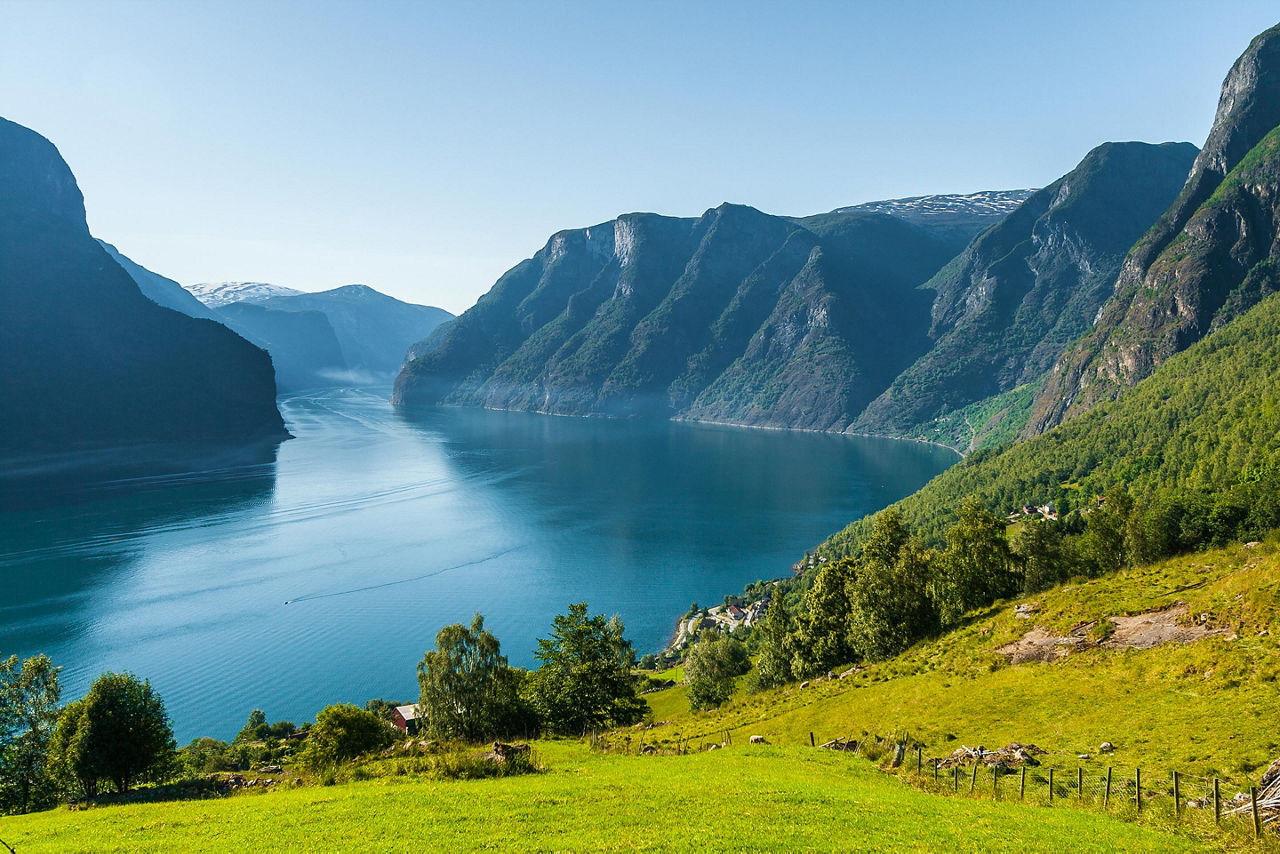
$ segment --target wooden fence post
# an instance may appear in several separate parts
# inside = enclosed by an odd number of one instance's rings
[[[1136,807],[1138,812],[1141,813],[1142,808],[1141,795],[1141,775],[1140,768],[1135,769],[1135,793]]]
[[[727,746],[732,746],[731,734],[729,730],[725,730]]]
[[[1221,809],[1219,786],[1219,780],[1215,777],[1213,781],[1213,791],[1214,813],[1215,823],[1220,823]]]
[[[975,762],[972,773],[971,780],[970,793],[973,793],[976,785],[976,779],[978,772],[978,767],[981,762]]]
[[[1082,767],[1078,767],[1077,780],[1077,788],[1078,800],[1082,801],[1084,792],[1083,787],[1083,771]]]
[[[1050,768],[1048,771],[1048,775],[1049,803],[1052,804],[1054,795],[1054,769]]]
[[[816,746],[815,741],[814,733],[811,731],[809,732],[811,747],[812,747]]]
[[[1255,838],[1261,837],[1261,825],[1257,797],[1257,790],[1256,786],[1250,786],[1250,792],[1253,822],[1255,833]]]
[[[1178,770],[1173,770],[1173,793],[1175,805],[1175,818],[1180,818],[1182,806],[1180,796],[1180,783]]]
[[[1021,767],[1020,777],[1019,794],[1020,799],[1025,799],[1026,766]]]
[[[953,791],[958,792],[958,765],[953,765]]]
[[[1104,808],[1109,807],[1109,798],[1111,790],[1112,778],[1112,768],[1108,766],[1104,794]]]
[[[918,775],[922,773],[922,747],[918,745],[917,750],[917,773]]]
[[[999,764],[996,764],[993,768],[993,800],[999,800],[999,793],[998,788],[1000,772],[1001,769]]]
[[[933,762],[934,777],[935,785],[938,783],[939,775],[939,768],[940,762],[936,758]]]

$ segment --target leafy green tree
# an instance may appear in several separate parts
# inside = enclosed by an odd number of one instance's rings
[[[269,732],[269,728],[265,712],[260,709],[253,709],[250,714],[246,724],[232,742],[239,743],[260,740],[266,737]]]
[[[691,708],[696,710],[719,706],[732,696],[735,686],[734,679],[748,672],[751,666],[746,647],[743,643],[729,636],[714,637],[709,633],[704,633],[699,642],[692,647],[685,661],[684,670],[685,679],[689,687],[688,696]]]
[[[1033,593],[1064,582],[1074,574],[1075,563],[1072,551],[1066,540],[1063,527],[1060,523],[1044,520],[1027,520],[1011,541],[1011,549],[1016,559],[1021,563],[1024,581],[1023,588],[1025,593]]]
[[[977,498],[969,496],[962,501],[958,520],[946,533],[947,546],[937,560],[930,590],[944,628],[956,625],[965,612],[1017,593],[1022,587],[1022,578],[1007,541],[1004,521],[986,510]]]
[[[763,690],[781,685],[794,679],[792,663],[795,652],[793,645],[793,634],[795,630],[795,622],[782,594],[778,592],[771,600],[757,631],[758,655],[752,679],[752,690]]]
[[[850,581],[848,591],[850,607],[849,624],[850,644],[860,657],[876,660],[890,657],[937,628],[937,615],[928,593],[931,556],[918,542],[911,539],[899,513],[894,508],[878,514],[856,573]]]
[[[424,717],[428,731],[436,738],[479,741],[513,733],[526,725],[529,717],[520,694],[521,674],[509,666],[496,637],[484,629],[482,616],[476,613],[470,627],[454,624],[443,627],[436,636],[436,649],[426,653],[418,668],[418,679],[420,688],[419,713]]]
[[[47,769],[47,757],[51,735],[59,714],[58,703],[60,698],[59,671],[46,655],[37,655],[20,662],[16,655],[0,662],[0,811],[23,812],[50,805],[55,798],[55,789]]]
[[[1116,572],[1130,561],[1126,545],[1126,531],[1130,514],[1133,508],[1133,501],[1123,486],[1118,485],[1113,487],[1105,494],[1101,505],[1091,510],[1086,516],[1086,529],[1081,539],[1080,550],[1086,568],[1091,576]]]
[[[67,706],[59,717],[50,748],[50,759],[63,781],[77,784],[85,796],[95,796],[103,782],[110,782],[120,794],[138,782],[160,780],[170,771],[175,752],[174,738],[163,702],[147,681],[143,681],[128,673],[105,673],[97,679],[83,699]]]
[[[854,574],[855,564],[851,559],[846,558],[823,564],[803,601],[802,615],[797,623],[793,644],[792,672],[797,676],[810,675],[853,659],[853,651],[849,642],[849,606],[847,587]]]
[[[636,694],[630,671],[635,663],[631,644],[623,638],[623,623],[617,618],[606,619],[603,615],[589,616],[587,603],[570,604],[567,614],[555,616],[550,639],[539,639],[535,655],[541,663],[532,678],[532,697],[535,708],[546,727],[553,732],[578,735],[593,729],[634,723],[642,719],[646,705]]]
[[[320,711],[314,725],[310,728],[305,745],[299,755],[301,762],[311,770],[318,770],[350,760],[362,754],[388,747],[395,740],[395,731],[393,727],[370,712],[351,704],[331,704]]]

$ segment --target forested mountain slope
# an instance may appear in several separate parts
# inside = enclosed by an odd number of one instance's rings
[[[1254,537],[1280,524],[1280,494],[1265,489],[1252,491],[1242,507],[1230,490],[1240,485],[1276,483],[1280,475],[1280,296],[1271,296],[1244,315],[1163,363],[1153,374],[1116,401],[1101,403],[1089,412],[1033,439],[996,449],[982,450],[938,477],[898,505],[908,525],[932,543],[941,542],[943,527],[953,520],[964,496],[974,496],[996,513],[1008,513],[1028,503],[1058,502],[1060,509],[1087,504],[1110,487],[1122,483],[1140,501],[1172,496],[1187,501],[1202,499],[1222,514],[1236,515]],[[872,522],[864,518],[832,537],[822,548],[833,555],[857,552]]]

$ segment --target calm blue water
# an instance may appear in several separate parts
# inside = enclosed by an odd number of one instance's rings
[[[0,514],[0,655],[46,652],[64,667],[65,699],[76,697],[103,670],[130,670],[151,680],[165,700],[181,743],[200,735],[232,737],[254,706],[275,719],[308,720],[328,702],[415,698],[415,667],[440,626],[482,613],[514,664],[531,665],[535,640],[570,602],[587,600],[594,612],[620,613],[639,653],[660,649],[690,601],[712,604],[754,579],[783,576],[805,550],[845,523],[911,492],[957,459],[945,450],[909,442],[680,424],[568,418],[455,409],[397,415],[381,389],[336,391],[285,398],[280,405],[295,439],[281,446],[274,462],[137,482],[77,501]]]

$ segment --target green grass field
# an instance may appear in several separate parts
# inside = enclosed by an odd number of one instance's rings
[[[0,837],[21,852],[298,850],[302,851],[481,850],[671,850],[1062,851],[1212,851],[1204,843],[1095,813],[929,795],[903,784],[856,757],[800,748],[744,746],[699,755],[650,757],[595,754],[578,743],[552,742],[538,745],[547,772],[531,776],[457,782],[392,779],[180,803],[104,807],[78,812],[63,810],[0,820]]]

